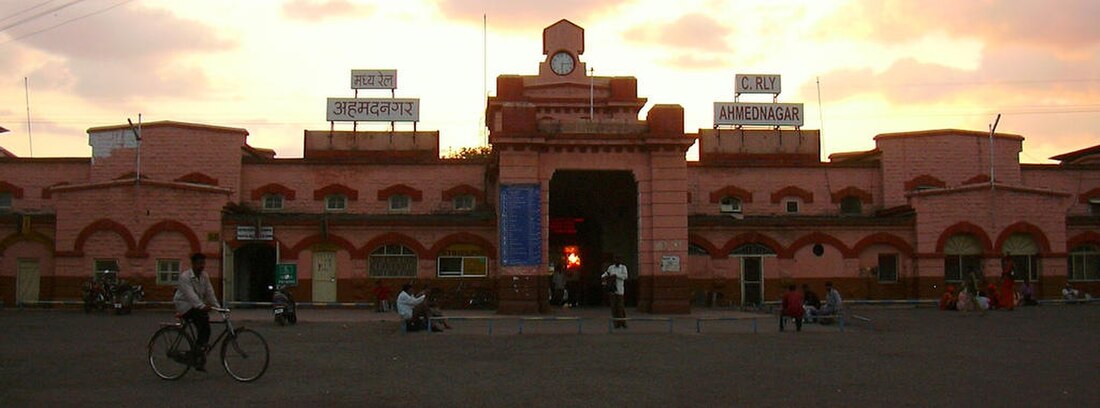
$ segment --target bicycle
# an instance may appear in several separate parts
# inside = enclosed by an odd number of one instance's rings
[[[259,333],[243,327],[235,327],[229,319],[230,309],[211,308],[221,314],[222,321],[211,321],[211,324],[222,324],[225,328],[210,344],[208,348],[196,355],[194,351],[196,330],[194,325],[177,315],[177,321],[172,323],[161,323],[161,328],[156,331],[149,341],[147,348],[149,362],[155,374],[165,380],[178,380],[192,368],[200,364],[219,342],[221,342],[220,353],[223,368],[235,380],[243,382],[253,382],[265,373],[269,363],[270,354],[267,343]]]

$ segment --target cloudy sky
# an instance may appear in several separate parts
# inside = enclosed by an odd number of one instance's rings
[[[684,105],[688,132],[712,126],[712,102],[732,100],[735,73],[782,74],[781,102],[806,103],[806,128],[822,128],[825,153],[873,149],[873,136],[880,133],[947,128],[987,131],[997,113],[1004,114],[997,130],[1026,136],[1022,162],[1047,162],[1048,157],[1100,143],[1100,2],[1093,0],[881,0],[877,1],[559,0],[414,0],[392,1],[346,0],[0,0],[0,125],[12,131],[0,135],[0,145],[20,156],[44,156],[90,156],[86,133],[89,127],[123,124],[142,113],[145,121],[174,120],[246,128],[250,145],[275,149],[280,157],[300,157],[303,129],[326,129],[325,97],[350,97],[349,78],[351,69],[386,68],[399,70],[397,96],[421,98],[420,129],[441,130],[443,149],[481,144],[486,71],[488,94],[493,94],[497,74],[533,75],[542,59],[541,29],[564,17],[585,28],[586,48],[581,58],[600,76],[637,76],[640,94],[652,103]],[[24,77],[29,87],[32,141],[28,139]],[[487,17],[487,35],[483,36],[483,15]]]

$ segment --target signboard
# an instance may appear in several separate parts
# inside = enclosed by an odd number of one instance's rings
[[[327,98],[327,121],[367,121],[390,122],[419,122],[419,98]]]
[[[297,286],[298,282],[297,277],[297,264],[291,263],[278,263],[275,268],[275,283],[277,287],[282,286]]]
[[[662,272],[678,272],[681,270],[680,263],[680,256],[670,256],[666,255],[661,257],[660,267]]]
[[[776,75],[735,74],[735,94],[777,94],[781,93],[781,75]]]
[[[500,217],[499,230],[501,253],[501,261],[503,266],[529,266],[542,264],[541,195],[541,188],[539,184],[513,184],[511,185],[502,185],[500,191]]]
[[[804,122],[803,111],[803,103],[756,103],[734,102],[714,102],[714,125],[756,125],[801,127]]]
[[[397,89],[397,70],[387,70],[369,69],[367,70],[351,70],[351,89]]]
[[[238,241],[249,240],[273,240],[274,236],[273,227],[267,226],[268,227],[239,226],[237,228],[236,238]]]

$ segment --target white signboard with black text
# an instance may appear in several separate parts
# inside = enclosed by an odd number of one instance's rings
[[[749,125],[772,126],[786,126],[801,127],[804,122],[804,109],[802,103],[759,103],[737,102],[714,102],[714,125]]]
[[[327,121],[361,121],[392,122],[419,122],[419,98],[327,98]]]
[[[735,93],[740,94],[777,94],[781,93],[781,75],[735,74]]]
[[[397,70],[363,69],[365,70],[351,70],[351,89],[397,89]]]

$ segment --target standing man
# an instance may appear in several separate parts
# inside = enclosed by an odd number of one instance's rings
[[[181,273],[178,280],[177,287],[173,300],[177,311],[183,319],[189,321],[196,327],[197,333],[196,345],[198,354],[196,356],[196,370],[204,372],[205,352],[211,333],[208,313],[213,308],[221,308],[207,274],[204,274],[206,256],[201,253],[195,253],[190,256],[191,268]]]
[[[620,256],[615,256],[614,261],[606,270],[601,277],[604,281],[615,280],[609,284],[614,285],[613,290],[610,290],[612,318],[626,318],[624,300],[624,282],[628,276],[628,268],[623,264]],[[616,320],[614,323],[614,328],[626,328],[627,326],[625,321]]]
[[[781,297],[781,314],[779,322],[779,331],[784,331],[786,318],[790,317],[794,319],[796,324],[796,330],[801,331],[803,320],[804,310],[804,299],[802,294],[797,291],[795,284],[789,284],[787,292]]]
[[[551,284],[552,292],[551,305],[564,305],[564,298],[566,283],[565,277],[561,270],[561,266],[555,266],[554,270],[551,276]]]

